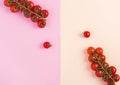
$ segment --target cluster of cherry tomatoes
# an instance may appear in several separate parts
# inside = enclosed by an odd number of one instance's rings
[[[30,19],[34,22],[37,22],[38,26],[38,27],[43,28],[46,26],[46,18],[47,18],[49,14],[47,10],[42,9],[39,5],[33,5],[35,4],[31,1],[25,0],[4,0],[4,5],[8,7],[10,7],[11,12],[15,13],[20,11],[23,12],[25,17],[28,18],[32,18]]]
[[[118,82],[120,78],[120,77],[117,73],[116,75],[116,68],[113,66],[108,66],[110,65],[106,62],[106,58],[104,54],[103,56],[103,49],[100,47],[96,48],[96,49],[93,47],[88,47],[87,52],[89,55],[88,59],[92,64],[91,63],[91,68],[94,70],[97,77],[102,77],[102,78],[106,83],[107,81],[107,85],[115,85],[115,82]]]

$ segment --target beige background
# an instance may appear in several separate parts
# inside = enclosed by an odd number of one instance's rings
[[[107,62],[111,65],[113,65],[117,67],[117,73],[119,73],[120,75],[120,67],[119,69],[120,64],[119,59],[120,61],[120,0],[61,0],[61,85],[106,85],[101,79],[96,77],[94,73],[90,68],[90,64],[87,60],[87,56],[85,51],[88,46],[95,46],[95,47],[99,46],[103,48],[104,49],[104,53],[107,57]],[[82,37],[82,33],[86,30],[92,31],[91,32],[91,37],[88,39],[84,39],[86,38]],[[119,83],[116,83],[116,85],[120,85],[120,81]]]

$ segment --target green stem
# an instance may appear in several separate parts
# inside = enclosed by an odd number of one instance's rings
[[[26,10],[28,10],[33,14],[34,14],[38,17],[46,21],[46,19],[42,17],[28,8],[23,5],[20,4],[22,3],[17,2],[19,1],[13,0],[13,2],[18,4],[18,5]]]
[[[111,75],[107,72],[100,61],[99,56],[98,54],[97,57],[95,56],[98,61],[98,63],[102,69],[109,77],[110,78],[111,78],[113,82],[115,82]],[[95,52],[95,54],[96,54],[96,53]]]

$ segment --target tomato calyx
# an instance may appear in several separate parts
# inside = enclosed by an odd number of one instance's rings
[[[114,74],[113,77],[116,83],[117,82],[120,80],[120,78],[119,74]]]
[[[50,13],[46,10],[41,10],[39,14],[41,16],[45,18],[47,18],[49,14]]]
[[[34,6],[34,3],[31,1],[27,1],[25,5],[26,8],[30,10],[32,10]]]
[[[20,6],[16,3],[12,3],[10,7],[11,12],[15,13],[20,11]]]
[[[116,68],[114,66],[110,66],[107,70],[109,74],[115,74],[116,72]]]
[[[4,0],[4,5],[8,7],[10,7],[12,5],[12,1],[10,0]]]
[[[30,18],[31,16],[31,12],[28,10],[24,10],[24,15],[26,18]]]
[[[42,19],[39,19],[38,22],[38,27],[43,28],[46,26],[46,21]]]
[[[40,13],[42,9],[39,5],[37,5],[33,7],[33,11],[37,13]]]
[[[31,20],[34,22],[38,22],[39,18],[39,17],[33,14],[31,16]]]
[[[97,77],[101,77],[104,76],[104,71],[102,70],[97,70],[95,73]]]

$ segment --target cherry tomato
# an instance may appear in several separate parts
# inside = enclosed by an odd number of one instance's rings
[[[95,50],[95,48],[93,47],[89,47],[87,50],[87,51],[88,54],[92,54]]]
[[[107,70],[109,74],[115,74],[116,72],[116,68],[114,66],[110,66]]]
[[[94,62],[94,63],[91,64],[91,67],[95,72],[99,66],[99,64]]]
[[[31,15],[31,19],[33,22],[37,22],[39,19],[40,18],[36,15],[35,14]]]
[[[106,82],[108,82],[109,78],[109,76],[107,75],[105,75],[101,78]]]
[[[24,4],[26,4],[24,3],[29,1],[27,0],[18,0],[19,3],[23,5]]]
[[[90,32],[89,31],[85,31],[84,33],[84,37],[88,38],[89,36],[90,38]]]
[[[112,83],[113,81],[110,77],[107,82]],[[114,77],[112,76],[111,76],[112,78]]]
[[[97,77],[102,77],[103,75],[103,71],[101,70],[97,70],[95,73]]]
[[[104,68],[109,67],[109,64],[106,62],[104,62],[103,65]]]
[[[28,10],[24,10],[24,15],[26,18],[30,18],[31,16],[31,12]]]
[[[16,3],[12,3],[12,5],[10,7],[11,12],[15,13],[20,11],[20,8],[18,4]]]
[[[33,7],[33,11],[36,13],[38,13],[43,9],[38,5],[37,5]]]
[[[46,21],[42,19],[39,19],[38,22],[38,27],[43,28],[46,26]]]
[[[8,0],[4,0],[4,5],[8,7],[10,7],[12,5],[12,1]]]
[[[46,18],[48,17],[49,13],[47,10],[41,10],[40,15],[41,17]]]
[[[104,60],[105,62],[106,57],[104,55],[100,55],[99,58],[100,60]]]
[[[97,47],[99,48],[96,48],[95,52],[98,54],[102,55],[103,53],[103,49],[101,47]]]
[[[120,76],[118,74],[112,74],[110,75],[111,76],[111,78],[109,78],[108,82],[111,83],[115,81],[115,82],[118,82],[120,78]],[[113,78],[111,79],[111,78]],[[112,80],[112,79],[114,79]],[[115,80],[113,81],[113,80]]]
[[[108,82],[107,85],[115,85],[115,82]]]
[[[91,56],[91,54],[88,58],[89,62],[97,62],[96,57],[95,56]]]
[[[115,74],[113,75],[115,82],[118,82],[120,80],[120,76],[117,74]]]
[[[28,9],[33,9],[34,5],[35,4],[31,1],[27,1],[26,6]]]
[[[50,42],[47,41],[43,43],[43,47],[48,49],[48,48],[52,47],[51,46]]]

